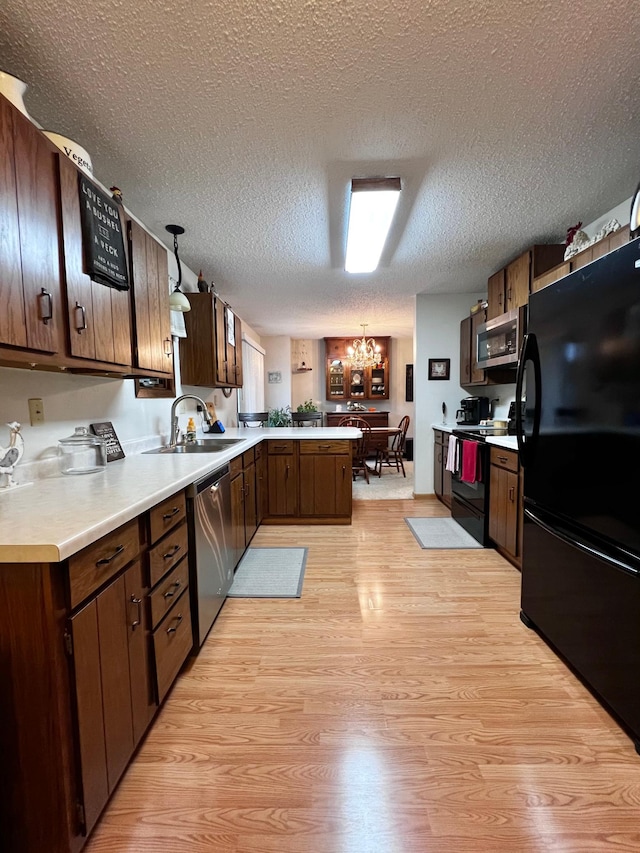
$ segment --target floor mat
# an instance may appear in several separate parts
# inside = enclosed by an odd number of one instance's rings
[[[232,585],[228,593],[228,597],[273,598],[297,598],[301,597],[308,548],[291,547],[285,548],[256,548],[250,547],[245,553],[236,571]]]
[[[447,517],[443,518],[404,518],[422,549],[438,549],[483,548],[483,546],[478,542],[452,518]]]

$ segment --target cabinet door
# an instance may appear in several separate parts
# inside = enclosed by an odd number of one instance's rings
[[[273,455],[269,454],[268,459],[268,516],[297,516],[298,510],[297,467],[295,463],[295,458],[293,454]]]
[[[434,494],[441,499],[443,494],[443,444],[436,438],[434,445]]]
[[[471,316],[463,319],[460,324],[460,384],[465,387],[471,383]]]
[[[352,485],[351,462],[349,455],[322,456],[309,454],[300,456],[300,516],[345,516],[351,514]]]
[[[67,157],[58,157],[59,164],[65,273],[66,280],[70,352],[74,356],[110,363],[126,365],[132,364],[132,352],[130,291],[121,291],[92,281],[84,270],[77,169]]]
[[[245,526],[244,503],[244,478],[242,473],[240,473],[231,480],[231,515],[232,519],[231,544],[234,554],[234,565],[237,565],[244,553],[245,547]]]
[[[73,640],[73,656],[83,801],[87,832],[91,829],[110,794],[114,789],[134,750],[134,714],[140,714],[141,684],[132,685],[133,679],[142,678],[146,713],[150,714],[148,663],[141,656],[142,645],[146,645],[146,637],[142,632],[132,641],[129,636],[133,620],[127,599],[127,589],[142,594],[140,561],[136,561],[125,573],[121,575],[70,620]],[[143,719],[144,713],[137,720],[140,738],[150,718]],[[132,658],[135,665],[133,672],[129,663]],[[132,708],[132,695],[136,699]]]
[[[477,355],[477,327],[486,322],[486,310],[478,310],[471,318],[470,362],[470,372],[471,380],[469,384],[486,384],[486,375],[483,369],[476,367]]]
[[[215,297],[215,358],[216,380],[219,385],[226,386],[230,384],[230,378],[228,370],[227,357],[227,339],[226,316],[225,305],[219,298]]]
[[[172,361],[167,262],[166,250],[141,227],[135,221],[129,220],[128,227],[134,312],[136,366],[162,374],[173,373]]]
[[[45,137],[23,116],[4,99],[0,98],[0,287],[0,343],[51,353],[63,352],[64,346],[62,330],[61,284],[57,203],[57,156],[51,149]]]
[[[490,469],[490,490],[489,537],[513,556],[517,556],[518,514],[518,474],[491,464]]]
[[[235,345],[230,344],[227,336],[227,357],[230,373],[229,377],[231,386],[242,387],[243,379],[242,354],[242,325],[240,319],[234,315],[233,321]]]
[[[244,537],[245,545],[248,546],[257,529],[258,523],[258,515],[256,479],[256,464],[252,463],[245,468],[244,473]]]
[[[148,591],[143,580],[142,564],[138,560],[125,575],[125,603],[127,615],[128,645],[133,733],[133,748],[137,746],[148,727],[157,707],[153,693],[150,670],[148,632],[149,627],[145,596]]]
[[[531,252],[527,251],[508,265],[505,271],[505,311],[509,311],[515,308],[527,305],[528,301],[530,286]]]
[[[257,515],[257,526],[261,524],[263,519],[266,514],[266,503],[268,494],[267,481],[267,473],[266,454],[261,444],[255,447],[256,464],[256,493]]]
[[[488,278],[488,298],[487,319],[490,320],[506,312],[505,303],[505,270],[501,269]]]

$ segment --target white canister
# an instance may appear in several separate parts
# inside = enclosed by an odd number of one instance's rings
[[[32,120],[26,109],[23,101],[23,97],[27,89],[27,84],[18,78],[4,71],[0,70],[0,93],[6,97],[12,104],[30,120]]]
[[[91,158],[88,152],[74,140],[55,132],[47,131],[43,131],[46,136],[81,169],[90,175],[93,175],[93,168]]]

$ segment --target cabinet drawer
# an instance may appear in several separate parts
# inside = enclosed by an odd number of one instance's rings
[[[256,462],[261,458],[262,458],[263,452],[263,443],[260,443],[254,447],[255,454],[255,458]]]
[[[172,568],[186,555],[188,548],[188,535],[187,526],[185,522],[176,529],[172,531],[160,542],[149,551],[149,561],[150,583],[152,587]]]
[[[74,608],[136,557],[140,550],[140,539],[138,522],[136,518],[97,541],[69,559],[70,606]]]
[[[232,479],[243,471],[243,459],[242,454],[232,459],[229,464],[230,470],[230,476]]]
[[[491,448],[490,461],[492,465],[496,465],[502,467],[515,473],[517,473],[519,469],[517,452],[512,451],[502,448],[493,446]]]
[[[294,450],[294,440],[284,440],[280,441],[274,440],[270,440],[268,443],[268,453],[271,455],[278,455],[293,454]]]
[[[189,593],[185,591],[167,614],[165,618],[153,633],[153,644],[156,667],[156,682],[158,703],[162,702],[192,647],[193,640],[191,626]]]
[[[167,499],[150,510],[149,514],[150,532],[150,543],[152,544],[156,542],[168,531],[173,527],[186,518],[186,502],[184,490]]]
[[[152,629],[156,627],[160,621],[170,609],[189,584],[189,568],[187,559],[182,559],[158,585],[149,595]]]
[[[300,441],[299,451],[301,455],[306,455],[310,454],[321,455],[325,454],[330,455],[349,455],[351,451],[351,444],[349,440],[340,440],[334,439],[332,440],[304,440]]]
[[[242,463],[244,468],[248,467],[255,462],[255,455],[254,448],[250,448],[250,449],[242,454]]]

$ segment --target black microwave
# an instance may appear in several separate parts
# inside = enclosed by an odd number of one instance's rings
[[[526,330],[527,307],[523,306],[496,317],[477,327],[476,354],[477,367],[481,369],[502,366],[512,366],[516,368],[523,336]]]

